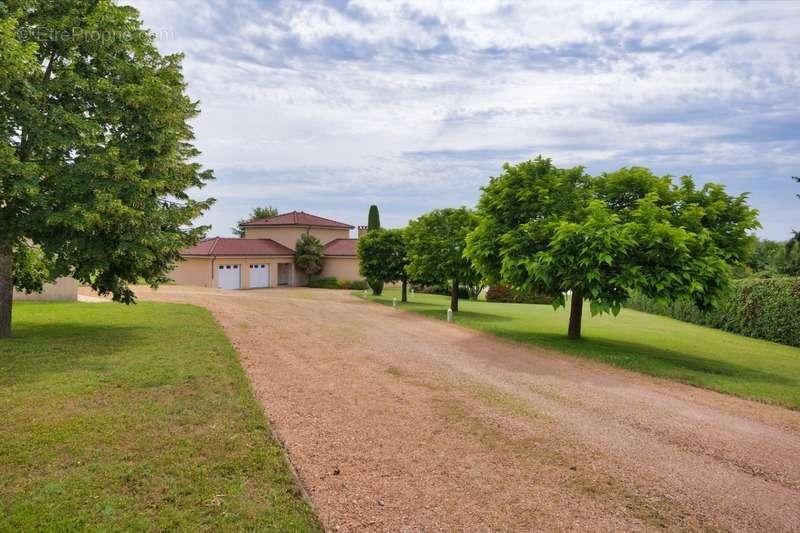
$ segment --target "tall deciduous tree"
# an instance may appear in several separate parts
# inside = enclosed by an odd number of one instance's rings
[[[268,218],[273,217],[278,215],[278,209],[272,206],[268,206],[264,207],[257,207],[253,208],[249,216],[238,221],[235,227],[231,228],[232,232],[240,238],[245,238],[245,230],[244,225],[247,223],[257,219]]]
[[[406,244],[409,264],[407,270],[412,279],[431,284],[450,283],[451,289],[451,310],[458,312],[458,297],[460,284],[478,285],[479,274],[472,266],[469,259],[464,258],[465,236],[477,226],[477,218],[471,210],[462,207],[435,210],[411,221],[406,231]]]
[[[588,176],[581,167],[562,169],[555,167],[550,160],[540,158],[515,165],[505,165],[503,174],[492,179],[483,190],[478,209],[480,224],[469,236],[466,254],[491,282],[501,281],[523,289],[541,292],[553,296],[555,307],[565,306],[567,292],[572,291],[569,328],[569,337],[580,338],[583,300],[589,300],[592,314],[604,312],[618,313],[630,290],[636,290],[654,298],[669,300],[685,297],[704,308],[712,307],[729,281],[730,267],[744,259],[750,244],[748,232],[758,226],[756,211],[747,206],[746,195],[729,196],[720,185],[708,184],[698,189],[691,178],[685,176],[675,185],[669,176],[657,177],[645,168],[626,168],[597,177]]]
[[[314,276],[318,274],[322,271],[324,265],[323,246],[320,240],[316,236],[306,233],[300,236],[296,243],[295,250],[295,263],[298,268],[309,276]]]
[[[360,273],[367,279],[379,280],[383,282],[395,282],[400,281],[402,285],[401,297],[403,302],[407,302],[407,276],[406,267],[408,262],[403,230],[395,229],[384,230],[380,229],[375,231],[370,231],[358,241],[358,253],[360,265]]]
[[[135,297],[128,285],[141,278],[153,286],[163,282],[182,248],[194,244],[206,229],[190,225],[211,204],[210,200],[197,201],[188,197],[186,190],[203,186],[214,175],[193,161],[197,155],[189,120],[198,114],[198,104],[186,96],[180,55],[161,56],[154,44],[154,36],[142,28],[137,10],[106,0],[44,1],[9,0],[0,4],[0,271],[0,336],[10,335],[12,284],[23,290],[40,289],[42,279],[70,275],[102,294],[112,293],[114,300],[130,303]],[[32,268],[34,258],[43,269]],[[18,267],[25,275],[14,274]]]

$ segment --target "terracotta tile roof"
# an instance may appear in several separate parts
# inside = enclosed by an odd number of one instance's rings
[[[357,256],[357,245],[358,239],[335,239],[324,245],[323,250],[324,256]]]
[[[274,217],[255,219],[243,225],[246,226],[279,226],[294,225],[307,226],[326,227],[346,229],[353,229],[354,226],[344,223],[335,221],[300,211],[293,211],[288,213],[280,214]]]
[[[295,251],[271,239],[253,239],[231,238],[214,237],[200,242],[195,246],[182,250],[182,255],[193,256],[293,256]]]

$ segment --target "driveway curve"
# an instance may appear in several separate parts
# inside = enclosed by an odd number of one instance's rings
[[[296,289],[233,291],[167,286],[155,291],[139,289],[140,298],[190,303],[208,307],[238,349],[243,365],[276,433],[285,442],[291,459],[326,528],[333,531],[674,530],[800,531],[800,412],[755,403],[512,342],[357,299],[343,291]]]

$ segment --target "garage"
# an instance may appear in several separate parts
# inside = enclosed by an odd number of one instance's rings
[[[269,287],[270,271],[270,264],[250,264],[249,273],[249,288],[262,288]]]
[[[241,289],[241,274],[239,265],[219,265],[218,270],[218,287],[224,289]]]

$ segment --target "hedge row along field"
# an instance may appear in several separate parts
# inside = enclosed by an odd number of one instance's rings
[[[672,304],[664,304],[637,294],[632,296],[626,305],[630,308],[646,312],[670,317],[680,320],[720,329],[755,338],[759,338],[793,346],[800,346],[800,278],[745,279],[734,281],[718,310],[703,312],[690,302],[678,301]]]

